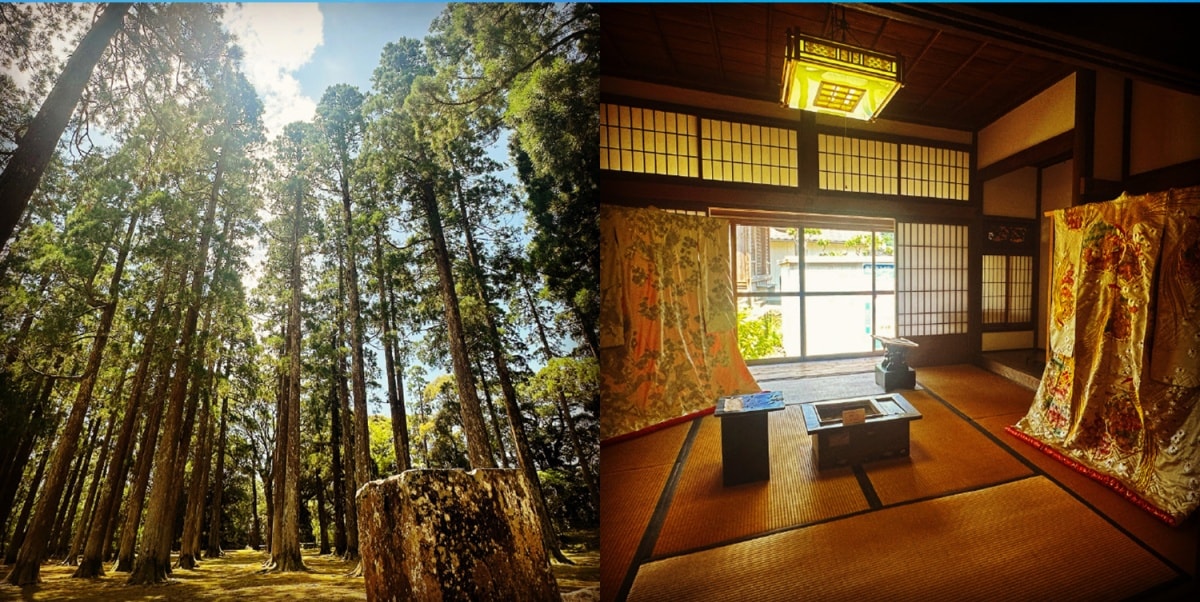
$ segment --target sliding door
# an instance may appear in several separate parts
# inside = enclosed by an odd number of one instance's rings
[[[739,345],[746,360],[796,359],[867,355],[881,349],[871,335],[896,336],[894,234],[888,222],[867,224],[847,222],[843,226],[833,218],[824,217],[816,221],[762,223],[748,222],[735,225],[735,259],[733,266],[738,304]]]

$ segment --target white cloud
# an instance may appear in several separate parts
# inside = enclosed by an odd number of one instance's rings
[[[316,49],[323,44],[323,17],[317,4],[245,3],[240,5],[227,5],[224,20],[225,27],[237,37],[245,55],[243,67],[249,81],[256,89],[264,104],[264,122],[270,139],[281,132],[284,125],[297,120],[308,121],[315,115],[316,101],[303,95],[294,73],[311,59]]]

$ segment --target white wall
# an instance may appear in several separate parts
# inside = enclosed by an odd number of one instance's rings
[[[1200,97],[1134,81],[1131,116],[1130,173],[1134,175],[1185,162],[1200,159]]]
[[[983,215],[1033,219],[1037,216],[1037,167],[1026,167],[983,182]]]
[[[1074,127],[1075,77],[1074,73],[982,129],[978,134],[977,167],[984,168],[994,163],[1070,130]]]

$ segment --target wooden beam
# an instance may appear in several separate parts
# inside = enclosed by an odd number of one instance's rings
[[[1075,137],[1073,131],[1068,131],[1056,136],[978,170],[977,176],[980,181],[986,181],[1026,167],[1043,167],[1057,163],[1072,157]]]
[[[1077,183],[1072,190],[1072,205],[1078,205],[1090,201],[1091,197],[1085,197],[1085,181],[1094,179],[1094,157],[1096,89],[1096,72],[1088,70],[1078,70],[1075,79],[1075,107],[1074,136],[1072,156],[1073,182]]]

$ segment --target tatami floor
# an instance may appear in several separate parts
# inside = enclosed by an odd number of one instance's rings
[[[708,416],[601,449],[602,600],[658,600],[1081,599],[1193,599],[1199,538],[1196,517],[1173,529],[1102,486],[1003,432],[1026,412],[1034,392],[976,366],[962,365],[918,369],[916,390],[900,391],[924,416],[911,424],[910,457],[821,471],[814,467],[811,437],[805,433],[799,403],[882,392],[869,372],[788,378],[785,368],[754,369],[763,389],[783,390],[789,408],[769,414],[771,479],[729,488],[721,486],[720,419]]]

